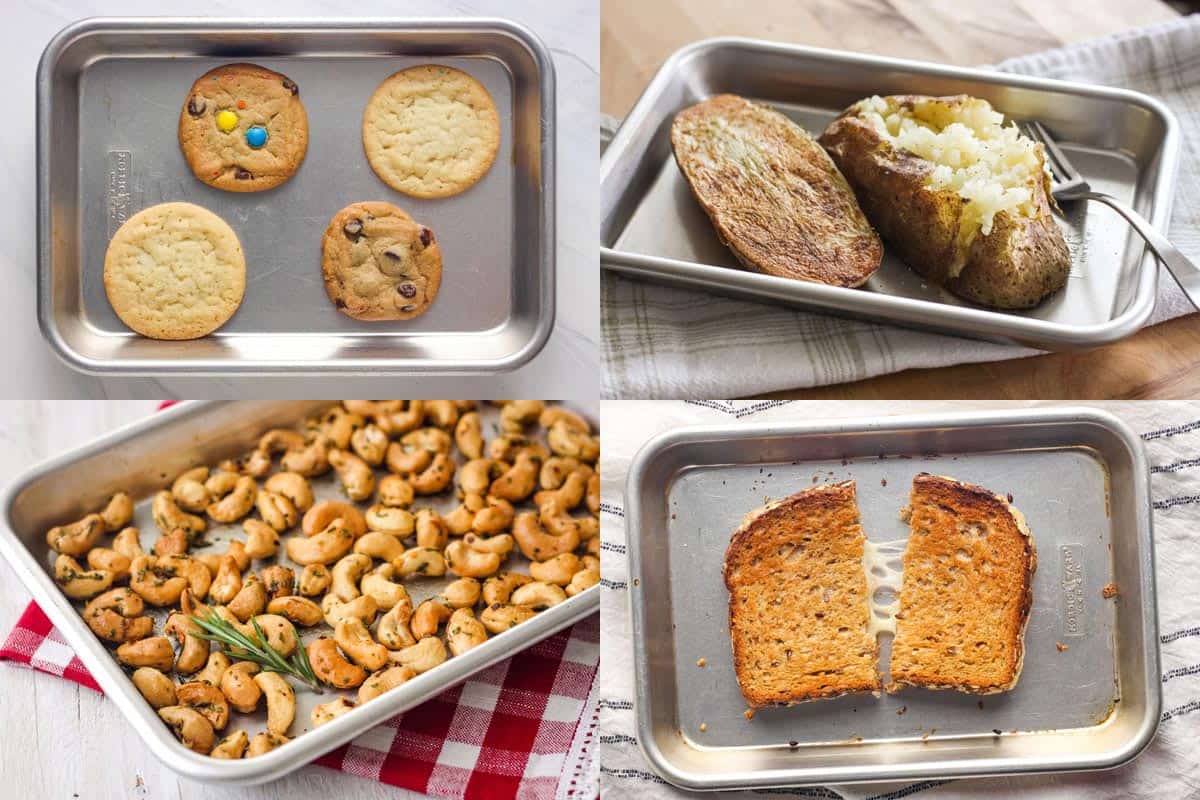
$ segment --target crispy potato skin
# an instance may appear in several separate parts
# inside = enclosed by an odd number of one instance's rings
[[[721,239],[746,267],[771,275],[852,288],[865,282],[881,263],[883,249],[881,241],[858,206],[854,194],[822,148],[801,127],[774,110],[733,95],[718,95],[677,113],[671,129],[671,141],[676,162]]]
[[[1065,285],[1070,266],[1070,253],[1053,216],[1048,177],[1035,187],[1034,202],[1038,210],[1034,218],[1014,217],[1002,212],[996,215],[991,234],[977,236],[964,253],[958,242],[960,219],[965,202],[955,191],[926,189],[925,180],[934,165],[925,159],[892,147],[870,124],[856,115],[853,106],[832,122],[819,139],[854,191],[864,212],[894,253],[928,280],[974,303],[1000,309],[1021,309],[1033,307]],[[906,96],[895,99],[909,106],[919,98]]]

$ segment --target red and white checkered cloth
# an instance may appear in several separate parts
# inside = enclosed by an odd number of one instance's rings
[[[362,777],[440,797],[486,800],[520,797],[524,800],[590,800],[599,795],[595,737],[597,722],[596,676],[599,662],[599,617],[598,613],[522,651],[518,658],[501,661],[427,702],[365,732],[355,740],[317,759],[314,763]],[[0,650],[0,658],[63,677],[98,691],[98,685],[40,608],[31,602]]]

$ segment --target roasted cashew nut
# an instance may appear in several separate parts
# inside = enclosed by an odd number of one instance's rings
[[[110,532],[116,531],[127,525],[133,517],[134,507],[132,500],[126,492],[116,492],[111,498],[106,506],[100,513],[105,525],[105,531]]]
[[[601,499],[600,478],[599,472],[593,472],[587,483],[586,492],[586,505],[589,511],[594,515],[599,515]]]
[[[380,531],[393,534],[402,538],[411,535],[415,526],[414,517],[410,512],[404,509],[377,504],[369,508],[365,516],[365,520],[370,531]]]
[[[183,684],[175,689],[178,705],[191,708],[199,713],[207,719],[215,730],[219,731],[225,728],[229,719],[229,707],[228,702],[218,687],[207,682],[197,681],[193,681]]]
[[[377,640],[390,650],[398,650],[415,644],[417,640],[412,634],[408,626],[413,612],[413,607],[411,599],[407,597],[398,603],[380,619],[376,632]]]
[[[242,571],[246,570],[249,566],[251,561],[251,557],[243,543],[237,540],[231,540],[228,544],[225,555],[233,558],[238,569]]]
[[[483,439],[480,415],[473,411],[464,414],[460,417],[455,427],[454,434],[455,442],[460,452],[469,459],[479,459],[483,452]]]
[[[483,578],[494,574],[498,571],[502,559],[500,555],[471,548],[462,540],[456,540],[446,547],[444,554],[445,561],[450,571],[461,577]]]
[[[350,444],[351,448],[356,455],[368,464],[376,466],[382,463],[389,443],[388,435],[380,428],[373,424],[368,424],[352,433]]]
[[[551,406],[546,408],[539,418],[539,425],[548,430],[556,424],[561,423],[572,429],[587,433],[591,433],[591,426],[583,417],[561,406]]]
[[[345,659],[340,653],[334,640],[324,637],[319,637],[308,644],[307,653],[315,675],[320,681],[336,688],[345,689],[359,686],[367,677],[366,671]]]
[[[479,616],[479,621],[490,634],[500,634],[535,616],[538,613],[529,607],[502,603],[494,603],[486,608]]]
[[[115,536],[113,542],[113,549],[132,560],[138,556],[145,554],[140,544],[139,531],[136,527],[126,527]]]
[[[314,728],[325,724],[355,708],[356,704],[347,697],[339,697],[326,703],[315,705],[309,717]]]
[[[382,505],[398,508],[407,508],[412,504],[415,494],[411,486],[401,475],[389,474],[379,480],[377,486],[377,498]]]
[[[267,474],[271,468],[271,455],[263,451],[257,449],[236,459],[226,459],[218,465],[220,470],[228,473],[259,478]]]
[[[482,599],[485,605],[505,604],[509,602],[512,592],[518,587],[529,583],[533,580],[530,576],[518,573],[506,572],[487,579],[483,585],[482,594]]]
[[[178,506],[186,511],[193,512],[203,512],[212,499],[208,490],[204,485],[209,476],[209,469],[205,466],[200,466],[188,470],[178,476],[173,483],[170,490]]]
[[[485,500],[486,505],[476,513],[473,522],[473,530],[477,533],[488,535],[499,533],[510,527],[513,521],[515,514],[513,507],[507,500],[489,495]]]
[[[331,593],[322,600],[321,606],[326,622],[331,628],[335,628],[342,620],[353,618],[360,619],[367,627],[373,622],[378,612],[378,606],[374,598],[368,595],[364,595],[347,602],[341,601]]]
[[[521,434],[505,434],[489,441],[485,453],[489,458],[511,464],[523,451],[540,461],[544,461],[551,456],[547,447],[535,439],[531,439]]]
[[[310,483],[304,476],[294,472],[280,472],[267,479],[262,488],[283,495],[289,499],[298,512],[305,512],[313,506],[314,498]]]
[[[389,562],[398,557],[404,552],[405,548],[400,538],[390,533],[379,531],[373,531],[366,534],[355,542],[353,549],[354,553]]]
[[[139,596],[127,588],[118,588],[104,592],[87,603],[82,615],[86,623],[97,636],[109,642],[120,643],[139,640],[152,634],[153,620],[148,616],[143,616],[144,602]]]
[[[506,472],[510,465],[488,458],[479,457],[470,460],[458,471],[458,480],[460,488],[464,495],[485,495],[493,480]]]
[[[324,530],[310,537],[292,536],[286,542],[287,555],[294,561],[302,565],[318,563],[331,564],[349,552],[355,540],[354,535],[341,518],[333,520]]]
[[[440,602],[453,609],[472,608],[478,603],[481,595],[481,584],[476,578],[462,577],[445,586],[439,596]]]
[[[584,466],[570,473],[559,487],[555,489],[547,489],[537,492],[534,496],[534,503],[540,507],[547,502],[555,502],[561,508],[565,510],[574,509],[583,501],[589,480],[593,472],[591,468]]]
[[[131,674],[132,681],[139,692],[153,708],[158,709],[176,704],[176,691],[174,682],[161,671],[152,667],[140,667]]]
[[[242,476],[237,479],[232,489],[226,494],[208,505],[206,511],[209,517],[220,523],[232,523],[246,516],[254,506],[258,491],[258,487],[254,478],[247,476]]]
[[[408,475],[407,479],[416,494],[423,495],[437,494],[445,490],[450,484],[455,473],[456,465],[452,457],[444,453],[438,453],[433,456],[432,462],[422,471]]]
[[[283,532],[295,526],[299,519],[299,515],[294,505],[286,496],[265,489],[258,492],[256,501],[256,505],[263,520],[276,531]]]
[[[459,410],[454,401],[446,400],[427,400],[425,404],[425,420],[438,428],[448,430],[454,427],[459,417]]]
[[[202,681],[218,687],[225,671],[229,668],[231,663],[228,657],[220,650],[213,650],[210,654],[204,668],[193,676],[193,681]]]
[[[548,560],[539,562],[531,562],[529,566],[530,575],[537,581],[554,584],[563,587],[570,583],[574,575],[582,569],[581,560],[573,553],[562,553]]]
[[[415,525],[417,546],[421,548],[431,548],[440,550],[445,547],[448,540],[448,527],[443,517],[431,509],[421,509],[417,511]]]
[[[273,599],[288,596],[293,594],[295,582],[295,573],[291,568],[278,564],[263,568],[259,573],[267,593],[269,599]]]
[[[240,729],[231,733],[219,741],[209,754],[212,758],[227,759],[241,759],[247,750],[249,739],[245,730]]]
[[[471,532],[463,538],[463,542],[471,549],[476,551],[496,554],[503,558],[513,551],[515,545],[513,537],[508,534],[502,534],[490,536],[481,536]]]
[[[85,570],[74,558],[61,553],[55,560],[54,569],[55,581],[68,597],[79,600],[92,598],[109,589],[114,579],[114,574],[102,569]]]
[[[253,737],[247,749],[244,757],[248,758],[260,756],[277,748],[291,741],[288,737],[268,732],[260,732]]]
[[[465,494],[462,503],[451,512],[441,517],[444,528],[450,533],[456,535],[463,535],[472,529],[476,515],[483,507],[483,496],[476,494]]]
[[[389,471],[398,474],[414,473],[426,469],[431,463],[435,454],[449,454],[451,447],[451,437],[444,431],[437,428],[421,428],[405,434],[400,440],[389,445],[385,458]]]
[[[437,635],[440,625],[452,615],[452,609],[435,599],[428,599],[419,604],[414,611],[409,623],[410,631],[418,640]]]
[[[90,514],[69,525],[52,527],[47,533],[46,539],[50,548],[61,554],[74,557],[85,555],[95,544],[106,529],[106,523],[100,514]]]
[[[193,635],[200,631],[191,621],[185,613],[171,613],[168,618],[163,629],[164,633],[175,637],[182,647],[175,663],[176,671],[186,674],[198,672],[206,663],[210,653],[210,642]]]
[[[152,667],[164,673],[170,673],[174,666],[175,654],[174,649],[169,639],[164,636],[155,636],[141,639],[137,641],[124,643],[117,648],[116,657],[123,664],[135,667]]]
[[[542,490],[551,490],[560,488],[570,474],[580,468],[591,469],[575,458],[556,456],[552,456],[543,462],[539,475],[539,484]]]
[[[175,605],[184,589],[188,588],[188,580],[171,563],[161,564],[158,556],[143,555],[132,559],[130,570],[130,588],[151,605],[161,607]]]
[[[265,643],[285,658],[294,653],[298,645],[299,638],[294,626],[290,621],[279,615],[267,613],[256,615],[249,623],[245,623],[235,626],[247,637],[256,640],[260,639],[254,626],[254,622],[261,628],[266,637]]]
[[[410,667],[417,673],[423,673],[443,663],[447,658],[447,653],[444,643],[437,637],[427,637],[408,647],[390,653],[391,660],[401,665]]]
[[[267,724],[268,732],[281,736],[286,734],[294,719],[296,704],[294,691],[289,683],[278,673],[263,671],[255,675],[253,680],[259,686],[266,698],[268,720]]]
[[[242,661],[232,664],[221,676],[219,687],[231,706],[241,713],[252,713],[257,707],[262,694],[262,690],[252,677],[259,672],[259,666],[253,662]]]
[[[292,595],[273,599],[267,606],[267,613],[281,616],[295,624],[305,627],[313,627],[323,620],[323,613],[320,607],[312,600],[302,597]]]
[[[540,461],[536,455],[528,451],[521,451],[517,456],[511,467],[492,483],[490,489],[490,494],[512,502],[522,501],[532,493],[536,487],[540,469]]]
[[[246,519],[243,523],[243,529],[247,535],[244,549],[244,553],[252,559],[265,559],[274,556],[278,550],[279,538],[279,533],[271,526],[259,519]]]
[[[545,408],[545,402],[538,400],[514,400],[505,404],[500,413],[500,421],[501,429],[507,433],[520,433],[529,425],[537,421]]]
[[[416,575],[428,577],[439,577],[445,575],[447,564],[441,551],[431,548],[416,547],[405,551],[400,557],[392,562],[392,566],[396,569],[401,578],[406,578]]]
[[[352,553],[340,559],[334,566],[332,570],[332,581],[331,590],[333,595],[342,601],[352,600],[360,595],[359,582],[364,574],[372,567],[372,557],[358,553]]]
[[[511,604],[531,608],[537,611],[545,610],[566,600],[566,595],[563,589],[557,585],[540,581],[535,581],[516,588],[512,593],[510,600]]]
[[[378,670],[388,662],[388,649],[373,639],[369,631],[360,619],[351,617],[340,621],[334,630],[334,639],[339,648],[355,663],[369,671]]]
[[[332,450],[329,454],[329,460],[341,480],[343,488],[350,499],[357,501],[365,500],[373,494],[375,486],[375,478],[374,473],[370,465],[353,453],[343,450]]]
[[[153,546],[153,553],[158,556],[174,556],[187,554],[190,544],[190,537],[187,531],[180,527],[169,533],[160,535]]]
[[[359,689],[357,699],[359,704],[365,703],[410,680],[418,674],[412,667],[395,665],[380,670],[369,676]]]
[[[323,595],[328,589],[332,581],[332,575],[324,564],[311,564],[306,566],[301,573],[297,586],[298,590],[302,595],[310,597]]]
[[[388,401],[380,404],[375,419],[377,425],[390,435],[399,435],[407,433],[417,428],[422,424],[425,414],[424,401],[415,400],[409,401]]]
[[[408,595],[406,588],[394,580],[395,570],[390,563],[385,563],[363,577],[360,585],[363,594],[371,596],[380,608],[389,610],[399,603],[407,599]]]
[[[241,572],[234,557],[227,555],[221,558],[217,576],[213,580],[209,590],[209,596],[215,603],[224,604],[231,602],[241,589],[243,584]]]
[[[241,622],[245,622],[255,615],[262,613],[268,601],[267,588],[256,574],[250,573],[243,582],[241,589],[227,606],[228,611]]]
[[[562,535],[555,535],[544,529],[537,513],[525,512],[518,515],[514,521],[512,535],[521,551],[526,557],[533,561],[547,560],[563,553],[573,551],[579,544],[581,540],[578,528],[573,525],[567,528]]]
[[[215,736],[212,726],[207,719],[192,708],[176,705],[158,709],[159,716],[174,732],[177,738],[189,749],[202,754],[208,754],[213,747]]]
[[[284,454],[281,460],[282,471],[295,473],[307,478],[323,475],[330,470],[329,456],[330,442],[325,436],[318,436],[304,448],[290,450]]]
[[[338,449],[344,450],[349,446],[352,435],[356,430],[364,425],[365,421],[362,416],[347,411],[344,407],[336,406],[326,411],[319,425],[319,429],[333,444]]]
[[[87,552],[87,564],[92,569],[104,570],[112,573],[114,582],[121,583],[129,577],[130,571],[131,559],[113,549],[101,547],[95,547]]]
[[[572,578],[571,582],[566,586],[565,591],[568,596],[574,596],[589,588],[598,584],[600,579],[600,571],[599,566],[595,566],[580,570]]]
[[[547,441],[552,452],[558,455],[577,458],[585,462],[594,463],[598,460],[600,452],[600,446],[598,438],[592,436],[587,431],[576,426],[565,418],[557,420],[548,430]]]
[[[152,518],[162,533],[170,533],[176,529],[181,528],[187,531],[190,540],[194,540],[207,529],[207,521],[203,518],[183,511],[177,504],[171,492],[164,490],[155,494],[152,504]]]
[[[446,626],[448,646],[452,655],[457,656],[483,643],[489,637],[486,628],[475,616],[472,609],[463,607],[454,611]]]
[[[343,523],[351,532],[356,539],[367,532],[367,526],[364,517],[354,505],[338,501],[326,500],[316,504],[305,514],[301,526],[302,532],[307,536],[311,537],[326,529],[335,519],[341,519]]]

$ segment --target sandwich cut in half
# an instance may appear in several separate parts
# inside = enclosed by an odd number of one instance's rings
[[[1008,691],[1016,686],[1022,669],[1024,650],[1023,640],[1032,605],[1032,581],[1036,566],[1036,549],[1023,515],[1004,499],[984,489],[944,477],[921,473],[914,478],[907,514],[911,531],[903,561],[903,578],[891,656],[889,692],[898,691],[903,685],[986,694]]]
[[[724,578],[729,594],[729,617],[735,673],[742,693],[751,707],[785,705],[861,691],[879,691],[878,647],[874,633],[869,628],[869,596],[863,558],[866,539],[860,523],[854,481],[809,488],[750,514],[733,534],[724,559]]]

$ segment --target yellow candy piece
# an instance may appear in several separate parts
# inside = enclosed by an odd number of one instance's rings
[[[227,133],[233,130],[237,125],[238,121],[238,117],[235,112],[228,110],[223,110],[218,113],[216,117],[217,126],[222,131]]]

